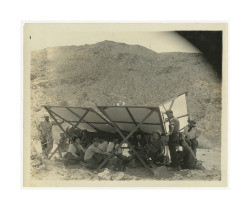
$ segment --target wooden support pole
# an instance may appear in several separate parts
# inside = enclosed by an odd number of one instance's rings
[[[190,116],[188,104],[188,92],[185,92],[186,105],[187,107],[188,120],[190,120]]]
[[[189,114],[185,114],[185,115],[178,116],[177,119],[184,117],[189,116]]]
[[[197,159],[194,154],[192,149],[190,148],[185,139],[183,139],[183,141],[185,144],[187,148],[191,154],[195,159],[197,162]]]
[[[131,112],[130,111],[128,107],[126,107],[126,109],[130,117],[135,125],[136,127],[137,125],[137,123],[133,117]],[[138,129],[140,131],[141,131],[139,127]]]
[[[165,110],[166,111],[167,111],[166,107],[164,106],[166,105],[162,105]]]
[[[85,114],[81,117],[80,118],[78,122],[77,122],[73,128],[73,134],[76,127],[77,128],[79,124],[83,121],[84,117],[87,115],[88,111],[85,112],[87,113],[83,113]]]
[[[51,110],[46,107],[47,108],[44,107],[49,113],[51,113],[56,116],[63,120],[69,124],[73,126],[74,126],[74,124],[60,116]],[[48,110],[49,110],[50,111],[48,111]],[[52,116],[52,118],[53,118],[53,117]]]
[[[84,112],[84,117],[82,119],[82,123],[83,122],[87,124],[94,129],[98,131],[100,131],[97,127],[93,125],[88,122],[85,121],[84,118],[87,114],[88,114],[89,110],[86,110],[85,114]],[[69,108],[67,108],[71,113],[80,118],[81,117]]]
[[[170,105],[169,110],[171,110],[175,101],[175,99],[173,99]]]

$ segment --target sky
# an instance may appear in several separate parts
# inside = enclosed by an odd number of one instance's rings
[[[108,27],[104,28],[92,27],[84,27],[80,24],[66,24],[32,24],[32,28],[31,25],[25,26],[27,30],[24,34],[24,39],[30,44],[31,50],[40,50],[48,47],[77,45],[94,44],[102,41],[107,40],[129,44],[134,45],[140,45],[159,53],[166,52],[199,52],[199,50],[197,49],[185,39],[175,32],[171,31],[161,31],[139,30],[135,28],[132,30],[118,30],[115,28]]]

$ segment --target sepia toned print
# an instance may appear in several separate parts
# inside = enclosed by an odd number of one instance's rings
[[[24,28],[24,128],[24,186],[35,187],[57,187],[110,186],[114,187],[129,186],[149,187],[154,186],[227,186],[227,137],[226,133],[227,121],[227,24],[79,24],[25,23]]]

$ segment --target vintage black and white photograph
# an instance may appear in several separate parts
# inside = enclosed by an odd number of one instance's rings
[[[153,23],[149,24],[67,23],[25,23],[23,29],[24,51],[24,160],[24,186],[36,187],[43,186],[50,187],[116,186],[227,186],[227,137],[226,133],[227,123],[227,24],[159,24]]]

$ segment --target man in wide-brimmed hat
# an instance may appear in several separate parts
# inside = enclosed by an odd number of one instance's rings
[[[163,162],[164,158],[164,154],[162,152],[164,148],[164,145],[162,140],[161,139],[161,135],[162,135],[161,131],[157,130],[153,131],[153,140],[149,148],[148,152],[151,158],[154,163],[157,162]]]
[[[195,156],[196,156],[196,151],[198,146],[198,142],[197,140],[199,133],[198,135],[198,131],[196,125],[196,121],[192,119],[193,120],[189,119],[188,121],[188,125],[184,128],[184,130],[183,134],[186,141],[192,149]]]

